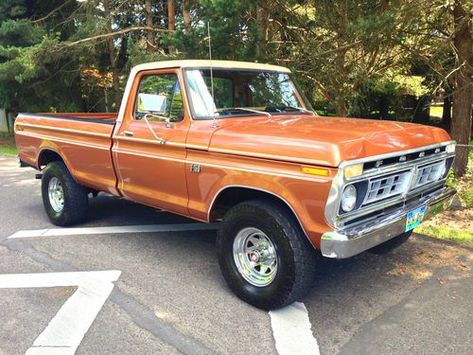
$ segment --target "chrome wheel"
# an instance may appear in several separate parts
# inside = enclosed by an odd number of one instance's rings
[[[50,204],[53,210],[57,213],[59,213],[63,210],[64,206],[64,190],[62,184],[58,178],[54,177],[52,177],[49,182],[48,187],[48,196]]]
[[[277,253],[274,245],[271,239],[263,232],[257,228],[249,227],[239,231],[233,242],[233,258],[239,272],[244,279],[254,286],[261,287],[267,286],[273,282],[276,276],[278,266]]]

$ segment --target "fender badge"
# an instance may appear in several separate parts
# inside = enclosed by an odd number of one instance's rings
[[[201,169],[201,168],[200,164],[192,164],[190,170],[192,171],[190,172],[196,173],[200,173]]]

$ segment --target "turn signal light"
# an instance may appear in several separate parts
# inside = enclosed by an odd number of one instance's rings
[[[328,176],[329,174],[329,169],[310,167],[302,167],[302,172],[308,174],[320,176]]]
[[[344,176],[346,179],[356,177],[362,175],[363,171],[363,163],[358,163],[360,164],[355,164],[347,166],[344,169]]]
[[[446,148],[446,152],[449,153],[453,153],[455,152],[456,144],[457,143],[451,143],[447,145]]]

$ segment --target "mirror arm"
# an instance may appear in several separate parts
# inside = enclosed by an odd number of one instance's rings
[[[150,130],[155,139],[157,140],[159,144],[165,144],[166,142],[163,138],[156,134],[153,129],[148,120],[148,115],[153,115],[151,114],[145,114],[143,117],[143,118],[145,121],[149,130]]]

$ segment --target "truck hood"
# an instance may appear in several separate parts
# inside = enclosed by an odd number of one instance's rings
[[[219,127],[212,136],[209,147],[209,151],[227,153],[315,165],[337,167],[342,161],[356,159],[415,148],[443,142],[450,140],[449,135],[443,130],[438,128],[416,124],[400,122],[377,120],[330,117],[316,117],[308,115],[279,115],[270,117],[232,118],[223,119],[218,121]]]

